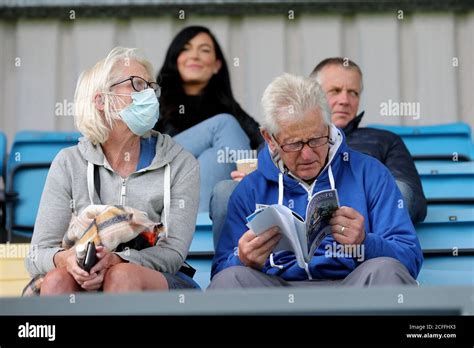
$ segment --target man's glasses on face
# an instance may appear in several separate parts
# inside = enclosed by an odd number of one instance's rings
[[[276,139],[274,135],[272,134],[271,136],[278,146],[285,152],[298,152],[302,150],[304,146],[304,145],[308,145],[309,147],[313,149],[324,145],[328,143],[329,141],[329,135],[320,137],[312,138],[305,142],[301,141],[287,144],[280,144]]]
[[[133,89],[137,92],[140,92],[148,88],[150,88],[154,90],[157,97],[161,96],[161,89],[157,82],[150,82],[138,76],[130,76],[130,77],[114,84],[109,87],[111,88],[125,82],[130,81]]]

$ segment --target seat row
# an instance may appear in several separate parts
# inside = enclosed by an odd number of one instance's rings
[[[420,284],[474,284],[474,152],[470,127],[463,123],[444,125],[413,127],[371,125],[398,133],[403,139],[414,159],[428,202],[428,215],[424,222],[415,226],[425,257],[425,261],[419,277]],[[12,241],[13,236],[31,237],[42,191],[50,164],[58,152],[63,148],[76,145],[80,134],[75,132],[50,132],[24,131],[16,134],[7,156],[7,144],[6,137],[0,133],[0,172],[5,186],[0,195],[2,206],[2,223],[6,230],[2,240]],[[207,213],[199,213],[195,233],[187,261],[198,270],[195,279],[202,287],[206,287],[209,282],[211,264],[214,251],[212,231],[212,223]]]

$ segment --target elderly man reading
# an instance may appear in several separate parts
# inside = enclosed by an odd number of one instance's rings
[[[372,286],[414,284],[423,260],[421,249],[408,213],[403,207],[401,194],[389,170],[376,159],[353,150],[346,145],[344,133],[331,124],[331,116],[324,92],[315,79],[306,79],[286,74],[274,80],[265,90],[262,100],[264,112],[261,132],[268,146],[260,152],[258,170],[244,177],[231,196],[226,219],[217,248],[212,269],[212,280],[209,289],[284,286],[332,285]],[[304,218],[308,201],[314,193],[329,188],[337,189],[340,205],[330,220],[331,232],[315,252],[306,269],[298,266],[294,253],[290,251],[272,252],[282,236],[275,227],[257,236],[248,228],[246,218],[263,205],[284,204]],[[360,246],[364,253],[363,257],[337,253],[337,245]]]

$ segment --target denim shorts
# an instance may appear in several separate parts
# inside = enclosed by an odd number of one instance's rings
[[[166,278],[168,285],[169,290],[182,289],[198,289],[200,288],[196,285],[198,284],[193,283],[191,278],[190,278],[185,275],[179,274],[174,275],[169,273],[162,272],[163,276]],[[186,279],[191,279],[191,281],[190,281]]]

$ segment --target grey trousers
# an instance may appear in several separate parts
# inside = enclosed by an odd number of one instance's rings
[[[354,286],[358,287],[375,286],[417,285],[416,281],[410,274],[404,265],[397,260],[389,257],[378,257],[364,262],[349,274],[346,278],[337,280],[316,280],[294,281],[287,281],[280,277],[268,275],[257,270],[243,266],[235,266],[227,268],[215,275],[207,290],[218,289],[252,288],[293,286],[298,287],[323,286]]]

